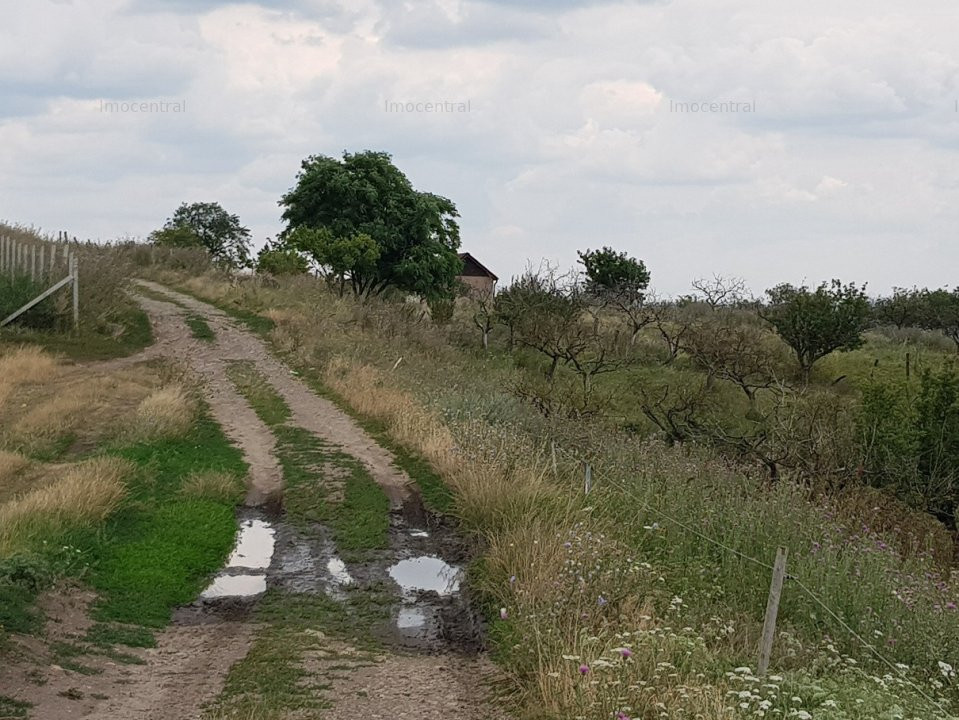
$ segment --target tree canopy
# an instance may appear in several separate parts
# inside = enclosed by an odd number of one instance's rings
[[[201,202],[189,204],[182,203],[161,229],[153,232],[148,239],[155,244],[178,247],[205,247],[213,258],[236,267],[248,267],[250,263],[250,233],[247,227],[242,226],[237,215],[228,213],[218,202]]]
[[[618,252],[608,246],[598,250],[589,250],[578,252],[579,262],[585,267],[586,281],[586,290],[596,296],[607,295],[625,297],[633,301],[639,300],[650,282],[650,274],[643,261],[631,257],[625,252]]]
[[[459,243],[458,211],[452,201],[440,196],[415,190],[409,180],[393,163],[390,155],[384,152],[366,151],[358,153],[344,153],[342,160],[322,155],[311,156],[304,160],[295,185],[280,201],[286,226],[282,237],[290,247],[308,254],[331,276],[360,295],[378,294],[391,287],[432,299],[454,297],[456,289],[456,278],[463,268],[457,254]]]
[[[785,283],[768,290],[769,303],[759,314],[771,324],[783,340],[793,349],[803,374],[807,379],[815,362],[836,350],[854,350],[862,345],[862,334],[868,323],[870,305],[864,288],[851,284],[844,285],[837,279],[829,283],[823,283],[813,292],[807,286],[796,287]]]

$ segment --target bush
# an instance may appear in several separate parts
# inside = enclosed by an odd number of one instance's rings
[[[933,514],[952,528],[956,528],[956,506],[959,499],[959,376],[954,365],[946,365],[937,372],[927,370],[921,377],[917,394],[913,394],[907,386],[875,381],[865,386],[857,424],[860,440],[861,472],[868,483],[877,487],[887,488],[914,507]]]
[[[11,276],[4,274],[0,279],[0,319],[3,319],[42,293],[46,289],[43,283],[32,280],[28,275],[19,275]],[[25,313],[16,320],[17,326],[38,330],[51,330],[58,326],[58,314],[52,300],[47,299]]]

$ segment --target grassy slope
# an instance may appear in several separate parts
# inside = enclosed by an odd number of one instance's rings
[[[644,560],[632,579],[590,584],[594,597],[604,597],[603,612],[581,608],[581,630],[603,636],[632,615],[628,598],[646,596],[651,614],[673,615],[690,629],[677,637],[702,650],[679,675],[685,691],[654,668],[647,675],[672,708],[681,693],[742,692],[752,679],[726,675],[734,666],[751,664],[768,586],[768,574],[637,508],[659,507],[747,554],[769,561],[778,543],[791,547],[791,567],[865,637],[884,637],[883,653],[915,669],[914,678],[939,678],[937,663],[959,660],[959,616],[945,605],[950,588],[937,589],[935,569],[921,557],[901,562],[874,531],[844,527],[834,508],[818,506],[797,489],[782,485],[769,492],[705,454],[639,446],[601,426],[547,424],[504,392],[516,376],[538,364],[522,353],[514,359],[438,344],[433,334],[374,307],[359,311],[365,329],[335,318],[357,313],[349,304],[299,286],[250,293],[197,283],[190,288],[225,308],[240,304],[256,312],[272,306],[281,321],[272,338],[313,382],[322,382],[324,362],[338,352],[361,357],[390,372],[379,375],[382,385],[405,387],[467,434],[457,435],[468,453],[495,450],[497,441],[523,447],[534,456],[545,432],[561,438],[565,447],[590,453],[607,485],[591,496],[589,528],[604,532],[604,551],[596,558],[598,574],[617,577],[614,547],[630,548]],[[930,707],[910,686],[890,676],[878,688],[871,675],[886,673],[854,639],[796,589],[786,591],[775,665],[786,677],[777,689],[751,693],[747,703],[750,713],[766,702],[786,715],[802,712],[788,698],[800,697],[818,718],[870,718],[887,713],[926,717]],[[546,669],[565,677],[562,649],[595,652],[568,637],[544,644],[535,615],[567,617],[567,608],[516,596],[509,574],[523,575],[538,549],[530,544],[526,556],[500,546],[521,548],[543,519],[560,528],[559,518],[527,509],[522,528],[511,527],[508,519],[479,516],[479,526],[495,542],[482,572],[492,606],[511,603],[510,620],[493,624],[504,660],[534,696],[549,685]],[[877,372],[899,374],[907,351],[931,364],[949,357],[930,344],[906,345],[872,334],[864,349],[830,357],[817,370],[816,379],[827,386],[841,374],[852,389]],[[641,637],[653,657],[680,658],[674,641],[651,632]],[[555,701],[590,712],[611,706],[595,693]],[[560,482],[582,483],[574,463],[561,463]],[[618,379],[606,387],[624,397],[630,389]],[[556,691],[577,692],[575,684],[557,680]],[[590,552],[580,547],[573,562],[589,562]],[[892,589],[914,596],[907,604],[891,595]],[[647,565],[654,574],[650,586],[641,577]],[[522,458],[507,456],[503,474]],[[582,522],[570,543],[579,549]],[[542,592],[532,577],[526,593]],[[843,706],[835,710],[825,700],[835,700]],[[656,374],[655,365],[637,372]],[[521,502],[504,512],[522,511]],[[379,417],[384,427],[395,417]],[[677,611],[671,599],[683,599]]]

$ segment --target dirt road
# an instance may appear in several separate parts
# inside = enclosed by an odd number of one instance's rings
[[[217,308],[154,283],[143,282],[147,294],[137,298],[151,318],[157,342],[138,356],[109,363],[117,366],[160,357],[172,359],[185,366],[200,379],[209,408],[228,436],[242,451],[250,467],[247,505],[254,509],[283,491],[283,474],[276,455],[276,438],[226,375],[230,361],[251,362],[290,408],[292,423],[359,460],[388,497],[394,513],[402,510],[413,493],[409,478],[395,466],[393,457],[332,402],[320,397],[270,353],[265,343]],[[200,623],[175,623],[159,635],[157,648],[140,652],[144,665],[104,667],[102,675],[80,678],[55,678],[46,691],[39,687],[32,695],[32,716],[46,720],[81,717],[97,720],[180,720],[204,717],[205,707],[219,696],[231,666],[245,656],[260,629],[251,619],[255,612],[238,619],[212,617]],[[396,718],[484,720],[504,717],[486,698],[486,680],[495,676],[494,668],[481,656],[467,657],[431,643],[420,652],[408,648],[381,651],[372,662],[334,672],[307,656],[301,660],[310,673],[331,677],[316,677],[310,684],[323,689],[324,702],[331,707],[315,714],[296,713],[296,718]],[[201,316],[216,334],[213,342],[196,339],[184,321],[187,315]],[[62,687],[80,687],[84,702],[65,703]],[[415,534],[420,552],[431,553],[429,534]]]

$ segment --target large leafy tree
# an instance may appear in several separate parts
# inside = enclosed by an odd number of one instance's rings
[[[795,353],[803,378],[807,380],[815,362],[834,351],[854,350],[862,345],[862,333],[867,326],[871,307],[864,288],[851,284],[843,285],[838,279],[829,283],[823,283],[814,291],[805,286],[797,287],[784,283],[767,291],[770,303],[759,311],[761,316],[770,323],[779,335]]]
[[[604,247],[599,250],[589,250],[578,252],[579,262],[583,265],[586,277],[585,288],[587,295],[602,306],[611,305],[623,315],[629,324],[631,332],[630,344],[634,343],[640,331],[653,321],[654,316],[647,304],[645,293],[650,281],[650,273],[642,260],[631,257],[626,252],[618,252],[609,247]]]
[[[457,254],[459,243],[458,213],[452,201],[440,196],[415,190],[409,180],[393,163],[390,155],[383,152],[366,151],[358,153],[344,153],[342,160],[320,155],[304,159],[295,185],[280,201],[287,226],[284,236],[291,247],[310,254],[317,263],[349,285],[356,294],[366,296],[380,293],[392,287],[430,299],[452,298],[456,291],[456,278],[463,268]]]
[[[227,263],[235,267],[248,267],[250,263],[250,231],[241,224],[237,215],[228,213],[218,202],[200,202],[188,204],[183,202],[160,230],[153,232],[148,239],[155,244],[179,247],[205,247],[214,259]]]

